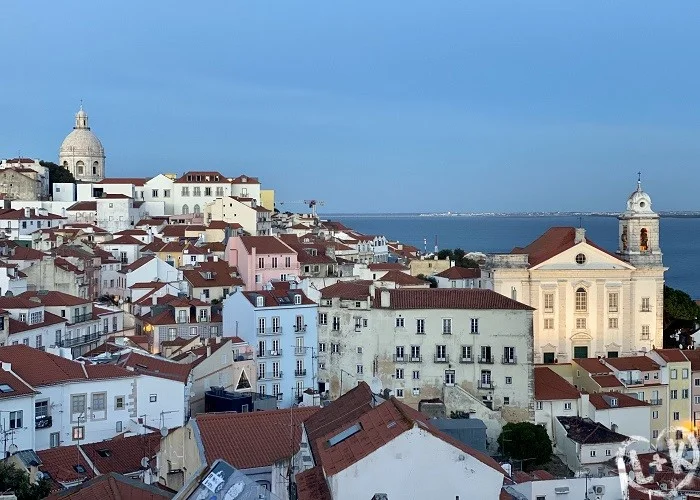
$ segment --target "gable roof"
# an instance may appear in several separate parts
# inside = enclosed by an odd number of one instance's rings
[[[447,269],[441,272],[436,274],[435,276],[453,280],[462,279],[477,279],[481,277],[481,268],[468,268],[455,266]]]
[[[539,401],[552,400],[574,400],[579,398],[580,392],[571,384],[562,377],[548,367],[544,366],[536,366],[534,371],[535,383],[535,399]]]
[[[139,240],[128,234],[123,234],[116,238],[109,241],[103,243],[103,245],[140,245],[142,246],[146,244]]]
[[[445,288],[407,289],[376,290],[375,295],[375,307],[381,307],[381,294],[388,293],[390,298],[388,307],[382,307],[389,309],[468,309],[491,310],[497,309],[510,310],[519,310],[534,311],[532,307],[490,290],[486,289]]]
[[[643,400],[640,400],[624,393],[614,392],[605,392],[603,393],[594,393],[589,395],[589,401],[596,409],[601,410],[616,408],[624,408],[646,406],[651,406]],[[611,406],[609,402],[609,398],[615,398],[617,401],[617,406]]]
[[[41,304],[45,306],[77,306],[91,303],[90,300],[71,295],[60,291],[51,290],[49,291],[26,291],[16,296],[20,298],[32,299],[40,301],[35,303],[35,306]]]
[[[239,470],[260,467],[266,467],[288,458],[299,450],[301,437],[301,423],[319,410],[315,407],[298,407],[300,408],[243,413],[228,412],[199,414],[193,420],[199,430],[207,462],[211,464],[217,459],[221,458]]]
[[[653,360],[647,356],[631,356],[629,357],[605,358],[606,363],[618,370],[624,371],[633,370],[648,371],[659,370],[660,366]]]
[[[55,487],[61,487],[61,483],[66,484],[84,480],[95,476],[92,470],[76,445],[68,445],[43,450],[36,452],[41,461],[39,469],[43,472],[49,475]],[[82,466],[84,472],[78,472],[74,466]]]
[[[684,362],[688,361],[682,350],[678,349],[654,349],[653,352],[659,353],[659,356],[667,362]]]
[[[67,211],[97,211],[97,202],[93,200],[94,201],[83,201],[77,202],[72,205],[65,210]]]
[[[580,444],[594,444],[623,442],[629,438],[622,434],[612,431],[600,423],[595,422],[587,418],[568,416],[558,416],[556,417],[567,432],[567,437]]]
[[[190,364],[182,363],[177,363],[166,359],[153,356],[147,356],[131,350],[130,352],[119,357],[117,364],[121,366],[137,373],[178,381],[186,384],[192,368]]]
[[[614,375],[610,374],[611,375],[591,375],[592,380],[596,382],[601,388],[609,388],[624,387],[621,381]]]
[[[161,436],[159,432],[153,432],[143,435],[138,435],[126,437],[119,436],[112,439],[85,444],[81,444],[81,448],[90,459],[100,474],[114,473],[127,474],[143,470],[141,463],[143,457],[153,458],[160,449]]]
[[[302,290],[298,289],[291,290],[287,289],[274,289],[272,290],[248,291],[241,292],[252,305],[257,307],[257,297],[263,297],[264,301],[264,307],[273,307],[286,306],[293,307],[300,304],[295,304],[293,297],[298,294],[301,298],[301,305],[316,305],[316,303],[307,297]]]
[[[571,361],[578,365],[586,371],[591,374],[612,374],[613,370],[600,361],[598,358],[575,358]]]
[[[357,280],[355,281],[339,281],[336,283],[323,288],[320,290],[322,298],[338,298],[346,300],[366,300],[370,294],[370,286],[374,283],[370,280]]]
[[[280,239],[274,236],[238,236],[249,254],[252,253],[252,249],[255,248],[258,255],[263,254],[283,254],[296,253],[293,249],[286,244]]]
[[[372,271],[388,271],[393,270],[402,271],[406,271],[410,268],[399,263],[390,263],[374,263],[368,264],[368,269]]]
[[[421,286],[428,287],[430,283],[419,278],[413,276],[409,274],[396,270],[392,270],[383,275],[380,279],[382,281],[386,281],[395,283],[396,285],[405,286]]]
[[[111,473],[101,475],[74,487],[56,493],[46,498],[51,499],[78,500],[113,499],[144,500],[159,500],[172,498],[175,494],[153,485],[148,485],[140,481],[131,479],[119,474]]]
[[[141,267],[152,260],[156,258],[155,256],[151,255],[147,255],[135,260],[135,261],[128,265],[123,267],[118,271],[121,273],[127,273],[135,270]]]

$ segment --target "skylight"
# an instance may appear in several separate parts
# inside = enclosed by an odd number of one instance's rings
[[[86,470],[83,465],[79,464],[78,464],[73,467],[76,472],[82,474],[86,473]]]
[[[354,435],[362,430],[362,425],[359,423],[357,423],[342,431],[334,436],[328,440],[328,445],[332,447]]]
[[[0,384],[0,393],[5,393],[14,392],[14,389],[10,386],[6,384]]]

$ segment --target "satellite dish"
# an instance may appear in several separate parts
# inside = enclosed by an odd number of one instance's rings
[[[142,468],[146,469],[149,467],[149,463],[150,461],[148,457],[143,457],[140,463]]]
[[[162,437],[166,437],[168,435],[169,431],[167,427],[163,426],[160,430],[160,433]]]
[[[376,394],[381,393],[383,389],[383,385],[381,381],[378,377],[373,377],[370,382],[370,388],[372,392]]]
[[[10,455],[13,455],[19,451],[19,450],[18,446],[14,443],[12,443],[8,448],[8,453],[9,451]]]
[[[233,500],[237,498],[244,491],[245,487],[245,483],[241,481],[236,483],[229,488],[224,497],[224,500]]]

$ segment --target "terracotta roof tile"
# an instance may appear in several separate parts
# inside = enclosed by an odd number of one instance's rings
[[[133,351],[122,356],[117,360],[117,364],[135,372],[157,377],[178,381],[186,384],[192,367],[188,364],[175,363],[164,358],[160,358],[153,356],[148,356]]]
[[[226,184],[230,182],[227,177],[216,171],[189,171],[173,182],[178,183],[195,183],[199,184],[206,183],[213,183]]]
[[[102,475],[69,489],[55,493],[47,498],[51,500],[59,499],[66,500],[85,500],[108,499],[137,500],[159,500],[172,498],[175,494],[153,485],[148,485],[140,481],[131,479],[119,474],[111,473]]]
[[[92,304],[90,300],[82,298],[58,291],[27,291],[16,296],[25,299],[37,299],[45,306],[76,306],[88,304]]]
[[[586,371],[591,374],[612,374],[613,370],[609,367],[596,358],[577,358],[572,361],[578,365]]]
[[[105,241],[104,245],[139,245],[143,246],[145,243],[127,234],[106,242]]]
[[[6,399],[38,393],[24,381],[19,378],[15,374],[0,368],[0,384],[9,386],[12,390],[4,392],[0,392],[0,399]]]
[[[183,271],[184,278],[195,288],[208,287],[225,287],[244,286],[245,284],[242,279],[234,275],[237,271],[236,267],[229,266],[227,262],[222,259],[217,262],[208,261],[200,263],[192,269]]]
[[[388,272],[381,277],[381,281],[385,281],[392,282],[398,285],[407,286],[423,286],[427,287],[431,284],[428,282],[400,271],[394,270]]]
[[[66,211],[97,211],[97,201],[81,201],[75,203],[66,209]]]
[[[66,319],[45,311],[42,323],[28,324],[9,317],[9,334],[12,335],[32,330],[44,328],[53,325],[57,325],[61,323],[67,323]],[[36,303],[34,307],[36,307]]]
[[[435,275],[435,276],[449,279],[453,280],[464,279],[477,279],[481,277],[481,268],[468,268],[455,266],[450,268]]]
[[[654,352],[658,353],[661,358],[668,362],[683,362],[688,361],[682,350],[678,349],[655,349]]]
[[[254,246],[258,255],[267,254],[285,254],[296,253],[293,249],[286,244],[279,238],[272,236],[238,236],[249,254],[251,253]]]
[[[579,398],[580,394],[576,388],[563,378],[546,366],[537,366],[534,371],[535,381],[535,399],[539,401],[554,400],[574,400]]]
[[[495,309],[508,310],[535,310],[529,306],[487,289],[461,289],[451,288],[447,289],[430,288],[426,289],[408,289],[376,290],[375,306],[379,306],[380,298],[382,293],[388,292],[390,299],[388,309],[476,309],[491,310]]]
[[[233,178],[231,181],[232,184],[260,184],[259,179],[255,177],[251,177],[246,175],[240,175],[240,176]]]
[[[294,295],[301,295],[301,305],[316,305],[316,303],[307,297],[302,290],[284,290],[272,289],[274,290],[246,291],[242,292],[244,295],[253,306],[257,307],[257,297],[263,296],[264,300],[264,307],[273,307],[286,306],[293,307],[296,305],[294,301]]]
[[[132,184],[136,186],[144,186],[149,179],[147,178],[118,178],[115,177],[111,178],[106,178],[95,184]]]
[[[194,420],[199,429],[208,465],[220,458],[239,469],[266,467],[285,459],[299,450],[301,437],[301,423],[319,410],[315,407],[300,408],[243,413],[232,412],[200,414],[196,416]],[[292,435],[290,440],[290,423]]]
[[[372,271],[388,271],[392,270],[405,271],[409,270],[409,268],[399,263],[373,263],[368,265],[368,269]]]
[[[637,399],[627,394],[616,392],[607,392],[605,393],[594,393],[589,395],[589,401],[596,409],[601,410],[616,408],[623,408],[645,406],[650,406],[649,404],[642,400]],[[608,401],[603,397],[604,395],[613,398],[617,399],[617,407],[611,407]]]
[[[94,477],[91,468],[80,452],[78,446],[72,445],[68,446],[61,446],[36,452],[42,462],[39,468],[41,471],[49,474],[53,482],[65,484],[83,480]],[[82,466],[83,473],[76,471],[75,466]]]
[[[142,470],[141,461],[143,457],[154,458],[160,448],[161,434],[157,432],[147,434],[125,437],[118,437],[113,439],[81,445],[82,449],[102,475],[112,472],[122,474],[134,473]]]
[[[593,375],[591,378],[602,388],[609,388],[624,387],[623,385],[617,377],[613,375]]]
[[[333,500],[321,466],[317,466],[300,473],[295,476],[295,481],[297,485],[297,490],[298,500]]]
[[[374,283],[370,280],[359,280],[355,281],[339,281],[320,290],[321,292],[322,298],[338,298],[346,300],[366,300],[370,294],[370,286]]]
[[[683,353],[687,359],[691,362],[691,371],[700,371],[700,349],[694,349],[692,350],[684,350]]]
[[[563,426],[567,426],[566,431],[569,438],[578,443],[585,444],[614,443],[626,441],[629,437],[612,431],[600,423],[594,422],[591,419],[578,417],[558,416],[557,418]]]
[[[629,357],[605,358],[606,363],[618,370],[625,371],[631,370],[650,371],[659,370],[660,366],[650,358],[646,356],[631,356]]]

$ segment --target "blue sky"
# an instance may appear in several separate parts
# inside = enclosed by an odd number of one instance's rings
[[[403,0],[363,1],[138,1],[103,2],[42,0],[0,2],[3,30],[0,53],[4,71],[0,86],[0,158],[21,154],[56,161],[60,142],[70,130],[81,97],[94,129],[107,149],[107,176],[141,176],[198,169],[218,170],[227,175],[256,175],[283,200],[323,198],[326,212],[498,211],[621,209],[640,169],[658,210],[700,209],[696,194],[700,173],[700,107],[698,62],[700,2],[484,1],[447,0],[438,2]]]

